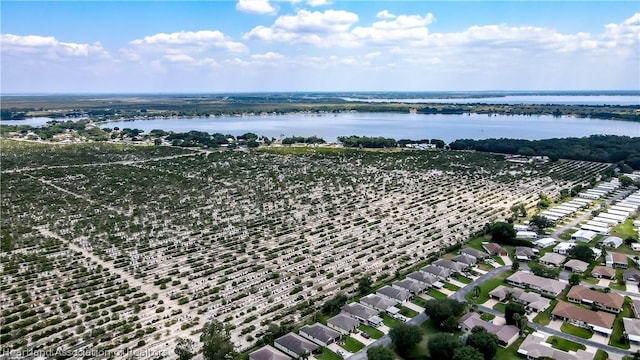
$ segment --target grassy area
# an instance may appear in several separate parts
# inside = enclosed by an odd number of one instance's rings
[[[480,316],[482,320],[486,321],[490,321],[494,319],[495,317],[495,315],[488,313],[483,313],[485,312],[479,314],[481,314]]]
[[[454,291],[454,292],[460,290],[460,287],[450,283],[445,283],[443,287],[449,290]]]
[[[464,276],[460,275],[461,274],[456,274],[454,277],[456,280],[464,284],[468,284],[472,282],[473,280]]]
[[[427,302],[428,301],[420,297],[416,296],[410,301],[413,303],[421,307],[425,307]]]
[[[622,284],[620,284],[616,281],[611,281],[609,287],[612,289],[614,289],[622,291],[626,291],[626,285]]]
[[[507,304],[501,303],[496,303],[492,308],[497,311],[499,311],[503,313],[505,313],[506,305]]]
[[[416,345],[416,354],[420,354],[419,359],[429,359],[429,353],[427,347],[429,338],[434,335],[441,332],[434,323],[432,319],[428,319],[428,320],[424,322],[420,325],[423,335],[421,342]],[[457,332],[453,335],[458,335],[461,333]]]
[[[623,239],[632,238],[637,241],[638,239],[638,235],[634,228],[633,223],[634,220],[631,217],[624,222],[614,227],[611,234],[613,236],[617,236]]]
[[[557,303],[557,300],[552,300],[549,307],[544,311],[540,313],[534,318],[534,322],[541,325],[546,326],[550,323],[551,319],[551,313],[553,309]]]
[[[489,299],[489,292],[496,288],[498,286],[504,284],[504,280],[514,272],[510,271],[507,271],[491,279],[490,279],[480,286],[480,295],[476,298],[474,298],[474,291],[469,292],[465,297],[470,303],[474,303],[481,304],[485,302]]]
[[[624,349],[629,349],[630,347],[628,341],[623,344],[620,340],[624,330],[623,317],[627,317],[632,318],[634,317],[630,306],[631,300],[629,297],[625,297],[625,300],[622,311],[618,314],[616,316],[614,323],[613,331],[610,337],[609,345]]]
[[[384,336],[383,332],[377,329],[367,325],[362,324],[359,326],[359,330],[364,333],[368,334],[372,339],[378,339]]]
[[[598,284],[600,279],[595,278],[591,277],[585,277],[581,280],[587,282],[591,284]]]
[[[520,358],[517,351],[524,339],[525,338],[519,337],[513,344],[506,348],[498,347],[496,354],[493,360],[511,360]]]
[[[322,354],[320,355],[316,355],[315,358],[319,360],[342,360],[342,357],[325,347],[322,347]]]
[[[503,266],[505,265],[504,261],[501,257],[495,256],[493,256],[493,259],[499,264]]]
[[[580,344],[566,339],[555,336],[551,336],[547,339],[547,343],[551,344],[553,348],[554,348],[568,352],[569,351],[585,350],[586,348],[585,344]]]
[[[448,296],[432,288],[427,291],[427,295],[437,299],[438,298],[448,298]]]
[[[362,343],[356,340],[351,337],[343,337],[344,343],[342,346],[344,349],[352,353],[354,353],[360,350],[365,347]]]
[[[609,357],[608,353],[603,350],[599,349],[598,349],[593,360],[608,360],[609,358]]]
[[[580,327],[575,326],[571,324],[565,323],[564,322],[561,326],[561,331],[565,333],[580,337],[585,339],[589,339],[593,336],[593,332],[587,329]]]
[[[418,312],[412,309],[402,306],[400,308],[400,314],[406,317],[411,318],[412,318],[418,315]]]
[[[468,242],[468,247],[485,252],[487,251],[482,247],[482,243],[485,242],[489,242],[490,240],[490,234],[486,236],[473,239]]]
[[[403,323],[402,321],[395,319],[386,314],[383,314],[383,323],[390,328],[396,327],[397,326]]]

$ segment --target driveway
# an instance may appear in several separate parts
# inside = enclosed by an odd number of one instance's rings
[[[513,262],[509,256],[500,256],[500,257],[504,262],[505,266],[511,266]]]
[[[636,294],[640,293],[638,286],[638,284],[632,284],[628,282],[626,284],[626,291],[632,293],[636,293]]]
[[[424,308],[421,307],[417,305],[410,302],[407,302],[402,305],[404,306],[419,313],[424,312]]]

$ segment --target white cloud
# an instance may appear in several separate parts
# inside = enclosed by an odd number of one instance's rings
[[[385,9],[377,13],[376,17],[378,18],[385,19],[391,19],[396,18],[396,15],[389,13],[389,11]]]
[[[331,5],[332,3],[331,1],[325,0],[308,0],[307,3],[310,6],[314,7]]]
[[[251,56],[252,59],[259,60],[268,60],[266,61],[280,60],[284,58],[285,57],[281,54],[273,52],[268,52],[264,54],[255,54]]]
[[[262,14],[273,15],[277,13],[277,9],[270,4],[269,0],[238,0],[236,5],[236,9],[243,12],[255,14]]]
[[[429,32],[427,26],[433,22],[435,18],[430,12],[424,16],[418,15],[401,15],[396,17],[392,20],[384,20],[373,23],[370,27],[357,27],[352,31],[352,35],[359,40],[370,41],[376,43],[383,43],[403,41],[420,40],[427,39]]]
[[[202,30],[195,32],[186,32],[184,31],[172,33],[160,33],[131,41],[130,44],[170,49],[185,48],[193,48],[197,50],[203,50],[210,47],[213,47],[235,53],[240,53],[249,51],[244,44],[232,40],[219,31]]]
[[[11,55],[30,54],[45,54],[48,58],[71,57],[86,57],[93,55],[108,57],[109,55],[99,42],[92,44],[87,44],[67,42],[63,42],[58,40],[52,36],[29,35],[23,36],[11,34],[2,34],[0,37],[0,42],[3,54]]]
[[[338,45],[342,45],[342,41],[348,39],[343,35],[346,34],[352,25],[358,21],[358,15],[354,13],[341,10],[327,10],[323,12],[303,10],[299,10],[296,15],[289,15],[279,16],[271,27],[257,26],[244,35],[244,39],[257,40],[308,43],[323,47]]]

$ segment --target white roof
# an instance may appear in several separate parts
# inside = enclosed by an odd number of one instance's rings
[[[553,238],[548,237],[546,238],[542,238],[535,241],[532,243],[538,246],[545,247],[549,246],[555,243],[557,241]]]
[[[587,239],[592,240],[597,236],[597,233],[589,230],[582,230],[582,229],[577,231],[570,236],[573,238],[583,238]]]

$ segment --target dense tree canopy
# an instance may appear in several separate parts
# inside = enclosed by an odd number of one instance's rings
[[[451,317],[458,317],[464,312],[465,308],[465,303],[458,301],[454,299],[446,298],[444,299],[434,299],[430,300],[425,303],[425,313],[432,318],[434,323],[437,326],[442,328],[444,321]]]
[[[526,314],[526,310],[524,306],[516,303],[510,302],[505,307],[505,319],[507,324],[510,325],[516,325],[517,323],[517,319],[513,317],[516,314],[523,316]]]
[[[339,142],[343,144],[346,147],[378,148],[396,147],[397,144],[395,139],[391,138],[377,137],[368,137],[364,136],[362,137],[353,135],[351,136],[341,136],[337,138]]]
[[[202,345],[202,352],[205,360],[218,360],[222,359],[229,360],[233,360],[238,359],[238,354],[234,351],[234,346],[230,339],[229,329],[225,327],[222,323],[216,320],[212,320],[204,325],[200,338]]]
[[[462,345],[457,337],[448,333],[437,333],[429,338],[428,349],[432,359],[443,360],[448,359],[452,359],[457,348],[461,347]]]
[[[511,244],[515,241],[516,237],[516,231],[513,226],[513,224],[502,222],[497,222],[491,226],[490,231],[492,235],[492,241],[503,244]]]
[[[496,354],[499,344],[498,338],[495,334],[489,333],[486,329],[482,327],[477,326],[472,329],[471,334],[467,338],[466,345],[470,346],[478,350],[483,356],[485,360],[491,360]]]
[[[412,325],[403,323],[398,325],[391,329],[389,335],[394,345],[397,352],[401,355],[406,355],[411,353],[415,347],[422,339],[423,334],[419,326]]]
[[[394,352],[390,349],[383,346],[375,346],[367,349],[367,360],[395,360],[396,357]]]
[[[593,260],[594,255],[593,251],[590,246],[584,245],[578,245],[569,250],[569,255],[574,258],[587,262],[589,262]]]
[[[452,357],[451,360],[485,360],[482,353],[475,348],[470,346],[461,346],[463,347],[456,348]]]

